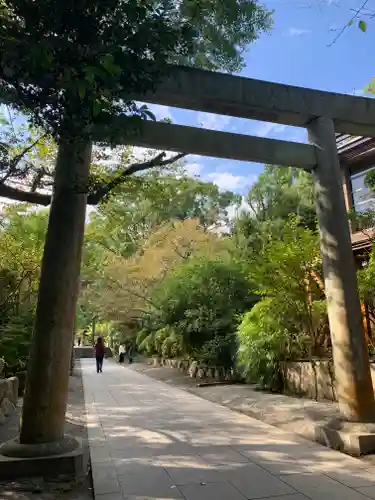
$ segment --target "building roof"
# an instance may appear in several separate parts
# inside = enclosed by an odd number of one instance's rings
[[[371,157],[375,156],[375,138],[364,137],[360,136],[354,136],[346,134],[336,134],[336,140],[337,148],[341,161],[345,163],[352,164],[359,162],[366,159],[367,157]]]

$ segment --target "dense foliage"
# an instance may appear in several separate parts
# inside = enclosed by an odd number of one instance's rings
[[[115,0],[80,0],[31,2],[23,0],[2,0],[0,14],[0,37],[2,44],[0,63],[1,100],[9,102],[31,112],[34,119],[55,134],[66,137],[79,136],[94,123],[108,123],[108,116],[122,114],[144,116],[144,110],[129,100],[129,95],[135,92],[139,94],[153,87],[166,71],[168,62],[176,62],[212,68],[224,68],[232,71],[240,68],[243,62],[242,53],[245,47],[257,38],[259,32],[270,27],[270,14],[253,0],[220,2],[216,0],[171,2],[150,1],[146,2]]]
[[[171,70],[171,63],[183,63],[197,66],[234,71],[241,67],[243,52],[249,43],[270,26],[270,14],[253,0],[234,1],[230,0],[184,1],[90,0],[48,0],[41,2],[25,0],[0,0],[0,104],[7,104],[29,116],[32,122],[57,141],[58,149],[53,174],[53,194],[32,196],[37,188],[41,188],[38,176],[28,176],[20,189],[12,184],[23,168],[25,155],[31,150],[26,147],[14,160],[10,154],[11,146],[7,143],[0,144],[0,195],[13,199],[51,205],[40,275],[39,295],[35,315],[35,325],[24,404],[20,440],[22,444],[33,444],[57,439],[63,431],[64,403],[56,406],[60,419],[56,419],[52,411],[41,412],[44,406],[39,380],[45,380],[53,397],[61,390],[59,396],[66,401],[68,394],[67,377],[68,361],[67,348],[61,352],[60,362],[56,364],[62,334],[70,347],[74,328],[84,231],[86,205],[89,197],[100,203],[115,186],[123,184],[129,176],[152,167],[164,165],[165,153],[161,153],[149,162],[118,171],[106,183],[91,170],[93,142],[112,145],[126,143],[127,134],[139,133],[143,120],[154,117],[145,106],[139,105],[133,100],[154,89]],[[49,363],[55,364],[56,373],[52,373]]]
[[[224,254],[214,257],[205,257],[192,259],[180,265],[174,272],[170,273],[154,291],[152,295],[152,307],[145,321],[144,330],[150,334],[143,339],[140,347],[145,349],[148,353],[171,356],[176,354],[199,359],[211,365],[230,367],[234,365],[236,342],[235,332],[241,314],[250,308],[256,299],[249,294],[250,284],[241,263]]]
[[[247,200],[252,208],[234,220],[228,219],[228,207],[240,201],[232,192],[221,193],[215,185],[187,176],[181,163],[167,170],[157,169],[128,180],[126,194],[120,189],[115,190],[109,200],[90,213],[86,234],[76,326],[76,338],[90,345],[92,341],[92,328],[115,348],[128,339],[133,339],[143,353],[150,355],[193,358],[212,366],[236,367],[246,379],[274,388],[280,385],[280,362],[291,359],[330,355],[330,349],[319,250],[316,231],[310,178],[291,169],[283,172],[268,166],[257,183],[250,189]],[[24,251],[34,252],[33,258],[25,254],[25,263],[37,260],[31,306],[24,311],[33,314],[40,257],[46,222],[46,214],[18,206],[9,211],[1,232],[3,240],[21,241]],[[12,262],[15,246],[3,259],[2,267]],[[22,317],[14,309],[5,329],[13,328],[12,320]],[[224,237],[219,230],[224,224],[233,231]],[[14,334],[13,345],[20,342]],[[21,349],[17,355],[23,360]]]
[[[29,212],[27,206],[10,206],[4,209],[0,229],[0,354],[6,361],[5,373],[12,373],[23,368],[27,358],[31,340],[33,317],[35,309],[41,256],[47,224],[47,214],[43,212]]]
[[[269,387],[278,386],[280,381],[279,362],[294,359],[309,359],[313,356],[323,357],[329,354],[330,342],[324,295],[324,288],[320,279],[321,267],[317,234],[313,231],[300,226],[298,218],[292,217],[283,222],[283,238],[275,237],[267,240],[261,251],[253,255],[250,271],[252,282],[257,284],[257,293],[262,299],[253,310],[245,316],[239,330],[239,357],[240,365],[245,377]]]

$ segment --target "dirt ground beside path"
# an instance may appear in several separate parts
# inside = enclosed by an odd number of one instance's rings
[[[22,479],[10,482],[0,482],[0,500],[93,500],[93,492],[92,487],[91,474],[87,474],[86,476],[78,481],[71,481],[67,478],[62,477],[58,480],[48,481],[38,478]],[[72,436],[82,439],[88,453],[88,443],[85,416],[85,410],[83,386],[80,367],[77,361],[74,375],[70,377],[69,389],[68,408],[66,416],[66,433]],[[19,401],[18,407],[15,413],[8,419],[4,425],[0,426],[0,443],[4,442],[17,436],[19,431],[20,418],[22,401]]]

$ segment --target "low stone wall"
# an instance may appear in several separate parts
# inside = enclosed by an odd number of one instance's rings
[[[285,392],[303,396],[318,400],[325,399],[333,401],[337,401],[333,362],[332,360],[314,360],[310,361],[288,362],[283,364],[282,369]],[[370,363],[371,373],[374,390],[375,392],[375,363]]]
[[[18,399],[18,395],[19,381],[17,377],[11,377],[6,379],[0,379],[0,424],[4,423],[7,417],[11,415],[15,409]]]
[[[188,375],[192,378],[201,379],[218,382],[227,381],[232,381],[236,379],[236,375],[233,370],[227,370],[222,367],[210,367],[206,365],[198,363],[197,361],[193,361],[177,359],[156,358],[156,357],[149,362],[155,366],[165,366],[178,369]]]

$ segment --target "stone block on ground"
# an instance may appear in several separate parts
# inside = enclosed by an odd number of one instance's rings
[[[12,404],[16,406],[17,405],[18,397],[19,379],[15,376],[7,379],[6,378],[7,386],[6,397]]]
[[[338,420],[333,420],[323,425],[315,425],[315,440],[319,443],[323,445],[348,454],[357,457],[364,455],[373,454],[375,451],[375,424],[366,424],[346,422],[341,422]]]
[[[7,391],[7,384],[6,380],[8,379],[0,379],[0,403],[5,396]]]
[[[196,378],[198,371],[198,363],[195,361],[191,363],[188,372],[190,377],[192,378]]]
[[[5,417],[7,417],[9,416],[14,412],[15,408],[15,407],[9,399],[5,398],[4,398],[0,404],[0,408]]]
[[[47,477],[51,478],[66,475],[73,477],[79,477],[86,473],[88,461],[88,455],[83,446],[81,441],[77,440],[78,445],[76,449],[59,455],[54,455],[24,458],[26,457],[15,457],[5,456],[1,454],[1,446],[0,449],[0,480],[10,480],[18,478],[37,477]]]

